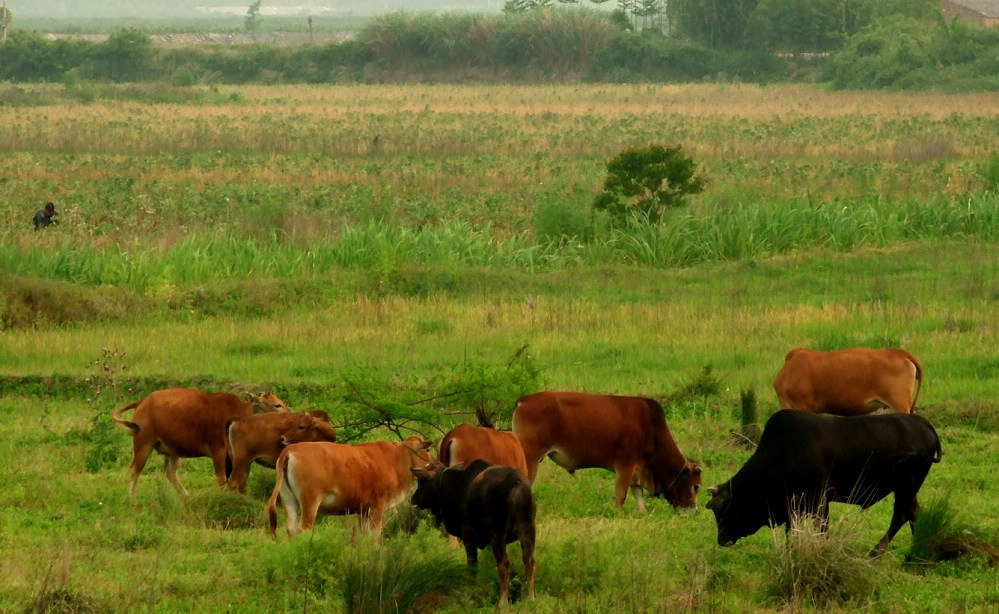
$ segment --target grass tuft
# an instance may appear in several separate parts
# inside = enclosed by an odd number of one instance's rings
[[[441,594],[454,589],[456,578],[467,577],[464,564],[457,561],[449,552],[434,554],[417,552],[401,542],[389,544],[373,550],[358,548],[354,557],[347,561],[341,571],[341,587],[348,614],[374,614],[421,611],[441,598]]]
[[[833,604],[864,603],[874,598],[879,586],[879,573],[874,561],[866,551],[851,545],[853,529],[843,527],[842,521],[829,530],[836,535],[823,533],[820,529],[820,522],[814,515],[794,514],[791,520],[785,544],[779,536],[780,530],[774,530],[774,548],[770,557],[770,564],[774,572],[770,592],[782,605],[793,609],[808,604],[818,607],[825,607]]]
[[[984,559],[991,567],[999,563],[999,547],[995,540],[983,537],[972,527],[958,518],[957,513],[951,506],[948,499],[937,498],[922,506],[914,528],[912,542],[905,558],[905,566],[926,568],[940,562],[965,558]]]
[[[254,528],[263,528],[264,511],[261,502],[244,495],[230,492],[211,492],[194,496],[186,502],[185,511],[188,518],[206,528],[228,530]]]

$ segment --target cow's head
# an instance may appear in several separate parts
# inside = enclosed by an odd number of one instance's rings
[[[409,460],[411,468],[423,467],[427,464],[435,461],[428,451],[432,445],[432,441],[426,440],[419,436],[413,435],[403,440],[400,444],[408,450],[410,458]]]
[[[286,404],[277,396],[270,392],[264,392],[259,395],[255,395],[248,393],[249,400],[254,405],[254,412],[288,412],[289,410]]]
[[[310,413],[302,414],[290,428],[282,434],[280,440],[283,446],[301,442],[315,442],[319,441],[336,442],[336,431],[328,420]],[[324,416],[326,412],[321,412]]]
[[[692,511],[697,511],[697,497],[702,484],[702,469],[697,462],[685,460],[678,473],[661,470],[655,472],[639,469],[638,483],[654,496],[663,497],[674,507],[681,510]]]
[[[417,481],[417,486],[411,498],[411,502],[415,507],[435,513],[439,513],[441,494],[441,483],[440,476],[447,467],[438,460],[432,460],[420,467],[411,467],[411,471]]]
[[[768,517],[766,503],[757,497],[740,494],[739,500],[734,503],[732,485],[731,481],[708,488],[711,498],[705,506],[714,513],[717,527],[717,538],[718,544],[724,547],[732,546],[738,539],[753,534],[763,526],[768,525]]]

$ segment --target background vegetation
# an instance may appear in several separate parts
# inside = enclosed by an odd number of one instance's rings
[[[548,388],[654,396],[667,407],[669,425],[685,453],[703,464],[708,485],[726,480],[750,454],[737,437],[744,399],[757,397],[761,422],[777,407],[769,383],[790,347],[904,346],[922,359],[926,377],[918,408],[941,432],[945,459],[932,470],[920,496],[934,521],[912,536],[903,529],[887,557],[869,562],[864,555],[888,526],[890,501],[865,511],[834,505],[834,544],[765,530],[729,549],[718,548],[710,514],[680,515],[658,500],[646,516],[612,506],[612,475],[596,469],[569,475],[545,463],[539,481],[538,602],[513,608],[542,612],[771,611],[865,609],[881,612],[990,611],[999,603],[995,570],[997,402],[999,265],[995,107],[982,96],[828,93],[811,86],[692,85],[165,87],[158,85],[7,85],[5,100],[19,95],[26,103],[0,108],[4,197],[0,207],[0,512],[0,611],[377,611],[392,606],[384,595],[422,611],[490,611],[496,597],[495,571],[487,553],[476,577],[464,580],[461,553],[403,506],[380,549],[357,532],[354,518],[327,518],[312,537],[268,539],[262,513],[274,474],[256,467],[247,497],[217,493],[206,459],[190,460],[181,469],[192,499],[183,502],[152,463],[140,480],[137,501],[128,501],[129,435],[107,419],[110,411],[161,387],[180,385],[232,391],[272,389],[297,410],[326,409],[347,441],[391,436],[414,428],[436,439],[452,424],[482,415],[506,427],[517,394]],[[612,224],[592,207],[613,157],[630,146],[676,144],[697,163],[705,188],[655,223]],[[48,199],[57,205],[59,225],[35,232],[29,218]]]
[[[445,82],[449,83],[626,82],[823,82],[835,88],[962,91],[996,90],[996,30],[944,19],[938,3],[921,0],[875,2],[868,0],[718,0],[708,3],[698,1],[620,0],[612,11],[602,3],[507,2],[504,12],[391,12],[369,17],[278,17],[259,14],[211,19],[70,20],[63,22],[14,18],[9,41],[0,48],[0,81],[67,83],[91,80],[107,82],[145,81],[178,84]],[[50,31],[79,35],[101,32],[110,38],[51,36]]]

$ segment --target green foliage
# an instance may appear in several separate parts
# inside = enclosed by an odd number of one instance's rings
[[[154,57],[152,43],[147,33],[134,28],[124,28],[112,33],[107,42],[94,49],[94,60],[91,69],[93,75],[96,79],[116,82],[147,81],[153,65]]]
[[[610,160],[606,164],[607,175],[601,192],[594,201],[594,208],[607,211],[622,223],[635,216],[645,219],[651,224],[658,224],[666,210],[683,206],[686,196],[699,193],[704,189],[704,178],[695,175],[696,163],[677,146],[652,145],[627,149]]]
[[[999,33],[994,29],[975,26],[958,19],[948,22],[941,17],[933,21],[919,20],[910,17],[897,16],[878,20],[849,39],[842,49],[833,54],[823,72],[823,79],[838,89],[877,89],[910,90],[939,89],[951,91],[997,90],[999,85],[994,68],[999,65]]]
[[[538,203],[534,211],[532,220],[535,237],[541,243],[563,244],[569,241],[587,241],[593,236],[593,230],[590,212],[575,205],[551,198]]]
[[[337,423],[339,440],[349,441],[377,429],[385,429],[401,439],[415,432],[427,435],[434,431],[443,434],[456,422],[473,418],[480,424],[491,426],[501,423],[508,426],[514,407],[513,400],[537,389],[540,373],[526,345],[518,349],[503,365],[466,358],[458,364],[441,366],[436,373],[430,373],[408,380],[396,376],[386,381],[375,367],[368,365],[359,365],[346,373],[341,387],[345,392],[345,415]]]

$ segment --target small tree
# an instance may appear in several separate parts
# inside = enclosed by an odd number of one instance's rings
[[[249,5],[244,23],[247,33],[254,34],[259,30],[260,20],[260,9],[262,0],[256,0]]]
[[[6,0],[4,1],[0,10],[0,43],[5,43],[7,40],[7,35],[8,29],[13,17],[13,13],[7,6]]]
[[[695,175],[696,165],[692,159],[684,154],[680,146],[668,147],[660,145],[652,145],[645,147],[629,148],[606,163],[607,173],[602,192],[598,194],[594,202],[594,207],[599,210],[605,210],[620,222],[632,215],[645,216],[650,223],[658,224],[667,209],[683,206],[686,195],[701,193],[704,187],[704,178]]]

